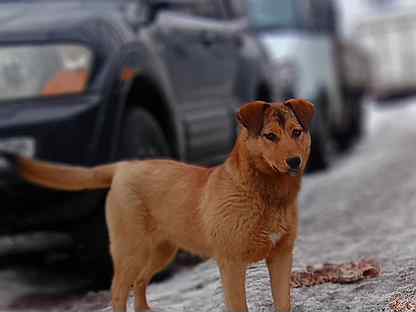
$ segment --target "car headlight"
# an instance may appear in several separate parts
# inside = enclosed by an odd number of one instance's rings
[[[80,45],[72,44],[57,44],[59,45],[25,46],[0,47],[0,101],[45,96],[54,96],[66,94],[75,94],[84,92],[88,84],[93,60],[93,54],[88,48]]]

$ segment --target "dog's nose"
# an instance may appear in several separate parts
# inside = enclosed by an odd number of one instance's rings
[[[291,169],[299,169],[300,167],[301,162],[301,158],[299,157],[293,157],[286,160],[286,161],[290,168]]]

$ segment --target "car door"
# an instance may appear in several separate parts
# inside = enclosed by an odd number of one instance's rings
[[[177,102],[176,108],[184,126],[187,143],[187,160],[192,162],[205,163],[213,163],[223,158],[231,149],[235,133],[232,109],[235,100],[232,96],[232,80],[235,75],[237,61],[233,59],[233,53],[230,49],[230,35],[228,29],[224,23],[224,10],[220,0],[198,0],[196,1],[182,1],[159,14],[157,22],[159,46],[164,47],[158,51],[163,59],[176,96]]]
[[[227,30],[228,38],[228,44],[227,49],[228,53],[231,58],[230,63],[236,63],[237,72],[227,79],[233,80],[234,88],[234,95],[237,99],[235,109],[236,111],[245,103],[259,98],[259,94],[262,100],[271,100],[272,96],[271,91],[269,96],[266,95],[271,88],[271,79],[269,78],[271,71],[269,60],[266,56],[253,31],[250,31],[249,25],[247,0],[222,0],[227,15],[227,19],[224,23]],[[259,86],[264,86],[265,92],[259,92]]]

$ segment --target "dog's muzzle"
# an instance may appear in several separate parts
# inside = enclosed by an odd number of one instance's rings
[[[286,162],[288,166],[289,167],[288,172],[290,176],[295,176],[299,175],[301,170],[300,171],[302,161],[300,157],[294,157],[286,159]]]

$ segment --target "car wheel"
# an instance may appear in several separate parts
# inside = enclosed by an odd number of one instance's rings
[[[120,159],[137,159],[160,158],[164,158],[170,156],[170,149],[164,134],[161,128],[154,117],[151,114],[144,110],[139,108],[128,108],[125,114],[123,122],[123,127],[119,143]]]
[[[113,271],[109,248],[109,241],[105,218],[104,199],[97,207],[95,215],[89,217],[81,222],[73,231],[73,235],[76,245],[76,256],[80,266],[80,270],[85,270],[85,276],[91,285],[90,288],[95,290],[106,289],[110,286]],[[129,108],[125,114],[121,136],[119,143],[119,159],[135,159],[160,158],[169,157],[169,148],[163,132],[157,122],[151,114],[139,108]]]
[[[347,150],[352,147],[356,140],[360,138],[363,133],[364,125],[364,113],[362,95],[350,93],[344,96],[344,100],[347,107],[345,114],[345,117],[348,121],[344,131],[334,131],[335,135],[334,137],[337,143],[337,147],[342,151]]]
[[[355,97],[351,97],[349,100],[351,106],[350,127],[350,128],[348,132],[348,136],[353,140],[355,140],[359,138],[363,135],[364,129],[365,109],[364,111],[362,96],[359,96]]]
[[[170,156],[170,149],[164,134],[154,117],[146,111],[138,108],[132,108],[127,110],[124,120],[124,127],[120,143],[120,159],[127,159],[165,158]],[[163,270],[155,275],[151,282],[162,281],[170,277],[182,268],[194,265],[202,261],[200,258],[192,255],[184,251],[179,251],[174,261]]]
[[[327,119],[325,119],[322,110],[318,108],[315,119],[312,126],[311,133],[312,140],[310,157],[309,161],[308,170],[313,171],[323,170],[329,168],[332,162],[334,155],[334,147],[333,142],[331,138],[329,125]]]

